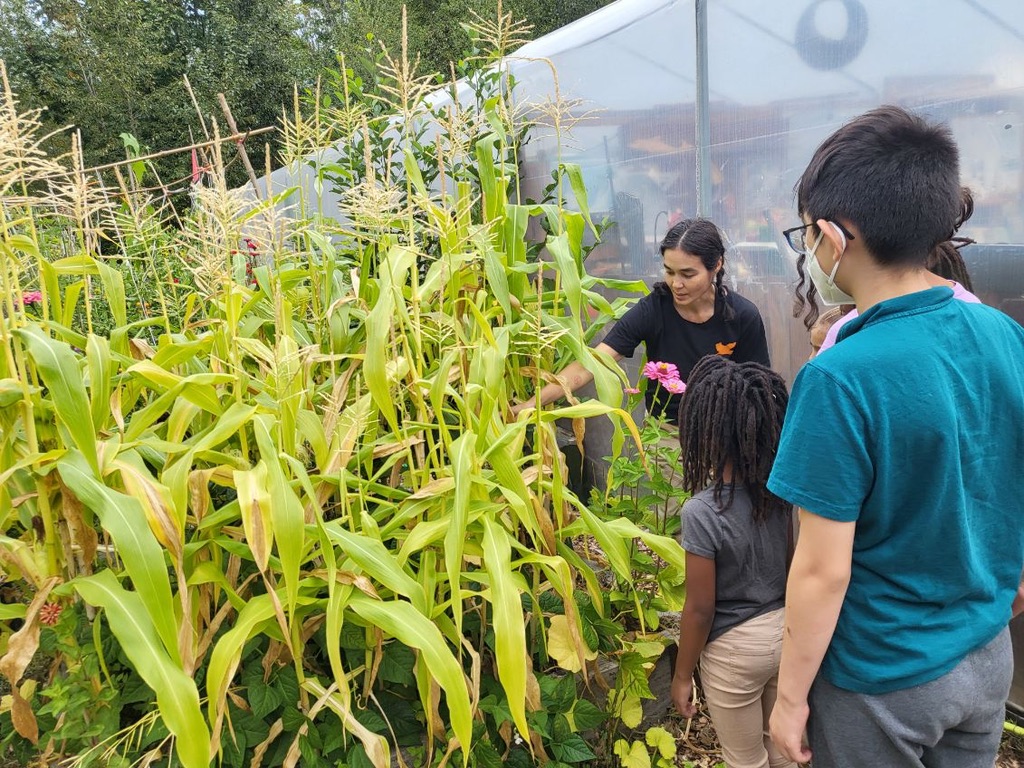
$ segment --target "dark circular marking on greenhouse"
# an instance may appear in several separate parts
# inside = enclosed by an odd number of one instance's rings
[[[816,11],[824,3],[833,0],[815,0],[805,9],[798,22],[795,43],[797,51],[803,60],[811,67],[820,70],[838,69],[852,62],[861,52],[866,42],[868,33],[868,14],[860,0],[841,0],[847,19],[846,32],[843,38],[837,39],[822,35],[816,25]]]

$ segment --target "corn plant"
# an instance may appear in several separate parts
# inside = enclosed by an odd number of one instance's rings
[[[443,131],[435,144],[436,178],[426,180],[418,123],[435,119],[405,54],[390,67],[394,142],[389,164],[375,172],[373,157],[344,191],[345,217],[286,217],[279,203],[303,192],[282,188],[255,202],[226,187],[217,155],[211,183],[194,189],[192,211],[174,214],[121,180],[105,188],[81,172],[80,160],[57,164],[39,153],[33,115],[19,115],[9,88],[4,92],[0,155],[0,276],[4,289],[0,365],[0,557],[7,580],[25,584],[25,601],[1,607],[0,669],[10,685],[10,730],[0,741],[7,748],[75,758],[79,764],[284,765],[567,765],[595,758],[581,734],[604,716],[578,694],[577,676],[602,652],[615,653],[623,631],[594,572],[571,544],[579,536],[596,539],[619,580],[629,581],[631,543],[639,537],[680,576],[663,580],[677,606],[683,556],[676,542],[630,522],[596,515],[570,490],[555,436],[556,420],[608,416],[617,427],[616,451],[637,429],[620,405],[621,373],[588,348],[591,310],[605,323],[622,307],[604,301],[584,267],[584,233],[593,228],[578,168],[558,165],[552,201],[535,205],[516,202],[516,141],[521,132],[507,90],[481,101],[458,173],[450,169]],[[509,402],[527,397],[555,356],[581,358],[595,374],[600,399],[510,418]],[[24,675],[41,642],[106,703],[123,708],[119,719],[84,711],[56,715],[38,680]],[[298,106],[285,124],[293,160],[327,118]],[[130,260],[158,294],[141,318],[128,313],[133,297],[123,275]],[[60,741],[61,718],[78,714],[90,722],[130,721],[115,733],[85,729],[75,745]],[[335,126],[340,138],[372,138],[377,127],[362,119]],[[527,240],[527,224],[540,216],[549,232],[540,244]],[[118,698],[110,687],[135,678],[145,684]],[[565,206],[562,184],[572,188],[579,211]]]

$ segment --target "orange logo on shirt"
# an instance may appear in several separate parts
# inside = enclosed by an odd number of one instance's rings
[[[737,342],[732,342],[724,345],[722,342],[716,342],[716,350],[717,354],[727,356],[732,355]]]

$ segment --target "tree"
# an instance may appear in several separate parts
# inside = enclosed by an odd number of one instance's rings
[[[48,127],[73,126],[81,131],[86,167],[124,158],[123,133],[133,134],[145,150],[183,146],[202,135],[199,122],[182,77],[189,77],[202,112],[224,124],[215,94],[224,92],[242,131],[275,124],[292,102],[293,87],[310,88],[323,68],[334,64],[337,52],[345,52],[350,63],[367,76],[382,42],[395,51],[401,47],[402,0],[0,0],[0,58],[5,59],[12,85],[26,108],[45,107]],[[495,17],[499,0],[421,0],[409,4],[408,37],[411,52],[421,57],[420,72],[447,72],[470,43],[461,23],[476,15]],[[505,0],[504,11],[534,24],[534,34],[543,34],[609,2],[603,0]],[[159,167],[166,181],[189,175],[188,158],[180,156],[163,161]],[[67,150],[71,138],[66,132],[55,138],[54,151]],[[245,180],[239,168],[234,181]]]

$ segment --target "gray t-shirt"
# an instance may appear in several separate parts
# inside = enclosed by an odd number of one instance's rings
[[[727,630],[751,618],[784,607],[790,514],[773,514],[760,523],[754,521],[751,498],[744,486],[736,485],[732,505],[724,506],[729,500],[729,486],[723,489],[721,505],[715,502],[713,489],[702,490],[682,505],[682,546],[686,551],[715,561],[716,589],[715,614],[708,642],[715,639]]]

